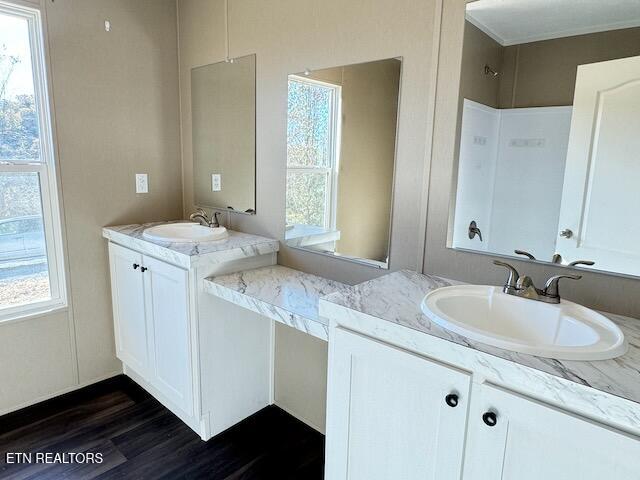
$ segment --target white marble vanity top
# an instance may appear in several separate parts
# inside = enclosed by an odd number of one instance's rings
[[[336,306],[341,307],[344,314],[362,314],[398,324],[436,337],[528,367],[635,402],[640,404],[640,320],[611,314],[604,314],[621,328],[629,344],[628,353],[615,359],[595,361],[563,361],[543,358],[507,351],[469,340],[464,337],[448,331],[431,322],[421,311],[420,304],[426,293],[436,288],[457,283],[434,276],[424,275],[410,271],[399,271],[355,286],[345,291],[332,294],[321,300],[321,313],[326,314],[325,303],[328,310]]]
[[[279,242],[273,239],[229,230],[229,237],[223,240],[191,243],[177,243],[154,241],[143,238],[142,234],[146,228],[166,222],[159,223],[137,224],[107,227],[102,230],[104,237],[125,247],[131,248],[185,268],[189,268],[199,261],[217,262],[228,261],[276,252],[279,250]]]
[[[341,283],[279,265],[275,265],[206,279],[204,283],[204,290],[214,295],[324,340],[328,339],[328,322],[319,316],[318,310],[319,298],[335,292],[347,293],[351,287]]]

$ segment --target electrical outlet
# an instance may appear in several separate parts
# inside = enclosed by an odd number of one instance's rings
[[[221,174],[212,174],[212,191],[217,192],[222,190],[221,181]]]
[[[148,180],[148,175],[146,174],[137,174],[135,175],[136,185],[136,193],[148,193],[149,191]]]

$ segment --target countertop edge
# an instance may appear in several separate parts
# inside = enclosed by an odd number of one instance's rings
[[[320,320],[308,317],[296,312],[291,311],[273,303],[257,297],[238,291],[234,289],[215,282],[215,277],[204,280],[204,290],[208,293],[239,306],[246,308],[254,312],[313,336],[321,340],[328,341],[328,325],[323,324]]]

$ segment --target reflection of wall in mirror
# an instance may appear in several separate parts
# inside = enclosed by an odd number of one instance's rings
[[[503,47],[467,20],[465,24],[461,80],[461,98],[467,98],[497,108],[510,108],[548,106],[572,105],[578,65],[640,55],[640,27],[609,31],[541,41]],[[500,74],[497,78],[484,74],[484,65],[489,65]]]
[[[342,116],[336,220],[336,230],[340,231],[340,237],[336,249],[340,254],[386,262],[388,253],[393,181],[398,100],[401,62],[397,59],[379,61],[315,71],[310,76],[315,79],[342,85]]]
[[[230,206],[239,211],[255,209],[255,55],[235,59],[233,63],[222,62],[193,69],[191,81],[192,103],[192,126],[194,169],[193,181],[194,185],[195,204],[199,206],[225,208]],[[221,174],[222,191],[212,191],[212,174]]]

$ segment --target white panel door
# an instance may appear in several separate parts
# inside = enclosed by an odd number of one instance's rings
[[[637,220],[640,209],[640,189],[638,185],[640,174],[640,56],[579,66],[578,71],[559,225],[559,232],[566,229],[573,231],[571,238],[558,238],[557,249],[566,260],[584,259],[596,261],[595,268],[640,275],[640,224]]]
[[[375,480],[451,480],[460,478],[470,384],[469,374],[363,336],[338,328],[330,340],[330,355],[327,420],[326,479]],[[455,400],[447,395],[455,395]]]
[[[188,284],[188,271],[154,259],[144,255],[144,272],[146,307],[152,340],[153,376],[151,382],[163,395],[188,415],[193,415],[193,404],[191,352],[191,336],[189,319]]]
[[[611,428],[494,386],[484,384],[473,387],[464,471],[464,480],[601,480],[605,479],[626,480],[637,480],[640,476],[640,439],[620,432]],[[484,417],[489,411],[495,414],[495,426],[486,425],[485,419],[491,424],[492,418]]]
[[[116,348],[116,355],[120,360],[144,377],[148,374],[149,363],[148,334],[145,313],[145,306],[143,276],[141,271],[142,255],[138,253],[109,242],[109,252],[113,308]]]

